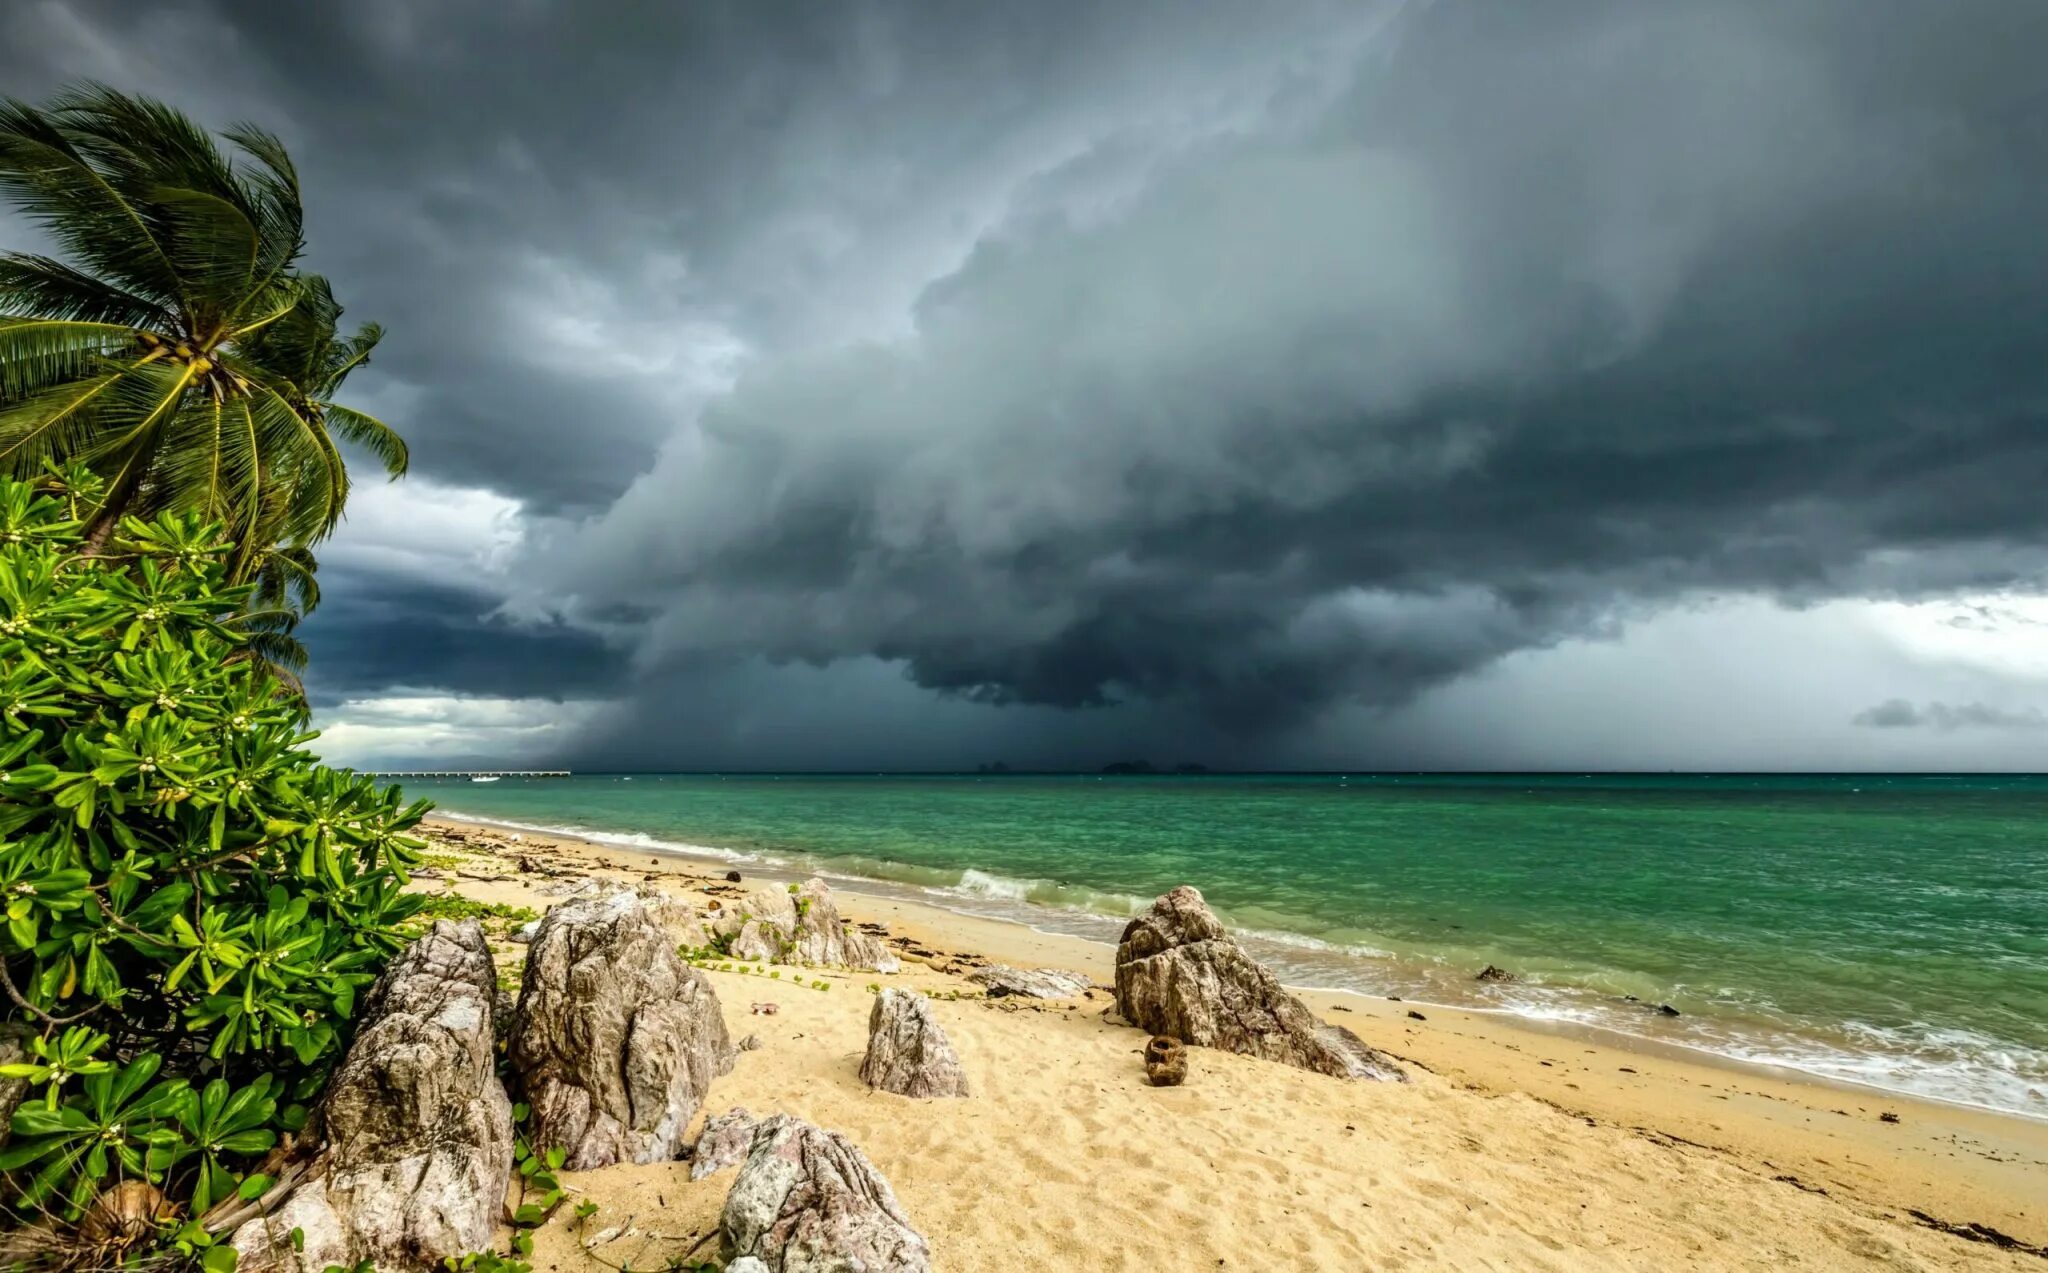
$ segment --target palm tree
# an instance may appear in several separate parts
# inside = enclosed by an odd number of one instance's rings
[[[10,99],[0,105],[0,190],[53,237],[66,259],[15,252],[0,254],[0,471],[29,476],[49,462],[83,462],[106,481],[105,494],[91,513],[88,541],[98,549],[124,515],[193,508],[221,520],[244,548],[238,571],[248,578],[262,552],[281,543],[302,549],[333,531],[349,489],[337,438],[363,446],[396,478],[407,466],[405,443],[381,421],[331,401],[343,378],[366,360],[381,333],[373,324],[346,338],[338,336],[339,308],[325,279],[298,272],[303,222],[298,175],[277,138],[245,124],[224,131],[232,156],[184,115],[159,103],[90,85],[64,93],[43,109]]]

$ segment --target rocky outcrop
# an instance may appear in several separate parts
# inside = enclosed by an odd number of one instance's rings
[[[312,1125],[323,1143],[324,1172],[309,1175],[264,1222],[243,1223],[232,1238],[244,1273],[369,1262],[386,1271],[435,1269],[442,1259],[485,1248],[494,1236],[513,1162],[511,1105],[496,1074],[492,1024],[495,969],[479,924],[442,921],[398,956],[362,1000],[357,1037],[332,1077]],[[302,1249],[296,1251],[283,1240],[296,1228],[303,1233]]]
[[[878,940],[845,921],[839,914],[830,888],[821,880],[813,878],[803,884],[795,895],[796,925],[793,935],[789,962],[817,966],[840,967],[869,971],[895,972],[900,966],[895,956],[884,949]]]
[[[690,1179],[694,1181],[744,1161],[750,1149],[754,1132],[760,1121],[743,1108],[737,1107],[707,1120],[691,1153]]]
[[[1141,1028],[1192,1044],[1245,1054],[1334,1076],[1400,1081],[1406,1077],[1396,1062],[1342,1027],[1322,1022],[1233,941],[1195,888],[1183,885],[1159,898],[1148,913],[1133,920],[1124,931],[1116,956],[1116,998],[1118,1013]]]
[[[815,877],[792,891],[765,886],[756,889],[740,904],[721,908],[710,921],[709,932],[729,940],[728,950],[734,957],[783,964],[834,967],[889,973],[899,971],[900,963],[879,941],[842,919],[829,886]]]
[[[871,1010],[868,1045],[859,1075],[872,1088],[917,1098],[964,1097],[969,1094],[967,1078],[956,1053],[933,1014],[928,1000],[914,992],[892,988],[881,990]]]
[[[1156,1036],[1149,1041],[1144,1053],[1144,1064],[1148,1081],[1155,1086],[1179,1086],[1185,1082],[1188,1070],[1187,1050],[1179,1040],[1168,1036]]]
[[[969,979],[986,987],[989,997],[1017,996],[1053,1000],[1077,997],[1086,992],[1091,984],[1089,978],[1081,974],[1057,969],[1022,969],[999,965],[990,965],[969,974]]]
[[[1521,980],[1518,975],[1489,963],[1475,978],[1478,982],[1503,984],[1517,982]]]
[[[725,1202],[720,1223],[723,1252],[730,1269],[751,1256],[773,1273],[929,1273],[931,1252],[925,1238],[912,1228],[890,1188],[863,1153],[842,1136],[782,1114],[757,1126],[744,1164]]]
[[[642,898],[630,891],[559,905],[545,916],[531,944],[508,1056],[521,1077],[532,1113],[534,1143],[565,1148],[568,1168],[585,1170],[623,1161],[646,1163],[678,1158],[685,1133],[714,1077],[731,1070],[733,1054],[715,993],[707,979],[677,956],[675,940]]]

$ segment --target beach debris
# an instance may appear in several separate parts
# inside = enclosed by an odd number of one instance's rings
[[[776,1273],[929,1273],[930,1249],[927,1240],[912,1227],[890,1187],[864,1154],[846,1138],[786,1114],[765,1119],[755,1130],[745,1162],[725,1202],[720,1219],[721,1248],[729,1271],[751,1256]]]
[[[319,1154],[324,1170],[301,1170],[296,1183],[260,1223],[241,1222],[232,1237],[240,1271],[262,1273],[368,1262],[383,1270],[425,1270],[488,1245],[494,1236],[513,1161],[512,1107],[496,1071],[492,1025],[496,970],[480,924],[442,920],[398,955],[361,1001],[357,1037],[336,1070],[306,1136],[324,1142]],[[262,1212],[251,1205],[239,1213],[244,1222]]]
[[[1426,1021],[1427,1017],[1423,1013],[1413,1010],[1408,1010],[1406,1016],[1410,1019],[1417,1021]]]
[[[915,1098],[966,1097],[970,1087],[958,1056],[932,1012],[929,1000],[913,991],[887,987],[877,996],[870,1012],[868,1047],[859,1072],[863,1081],[873,1088]]]
[[[755,1015],[776,1015],[779,1011],[779,1006],[773,1002],[755,1002],[750,1005],[750,1012]]]
[[[1170,1036],[1155,1036],[1148,1043],[1144,1051],[1144,1062],[1147,1079],[1154,1087],[1179,1086],[1185,1082],[1188,1071],[1188,1060],[1186,1048],[1179,1040]]]
[[[747,1158],[756,1128],[760,1121],[743,1107],[735,1107],[706,1121],[691,1152],[690,1180],[696,1181],[727,1167],[738,1165]]]
[[[1481,971],[1477,974],[1475,980],[1485,983],[1513,983],[1518,982],[1522,979],[1516,974],[1490,963]]]
[[[1880,1112],[1879,1121],[1890,1124],[1897,1124],[1901,1122],[1901,1118],[1896,1112],[1888,1111]]]
[[[728,870],[724,877],[727,882],[732,883],[740,883],[742,879],[741,873],[736,870]]]
[[[146,1181],[133,1179],[123,1181],[100,1193],[87,1208],[78,1223],[78,1236],[81,1241],[94,1246],[126,1247],[153,1235],[161,1223],[171,1218],[172,1212],[162,1191]]]
[[[985,986],[991,998],[1013,995],[1041,999],[1064,999],[1076,997],[1086,993],[1091,983],[1085,975],[1057,969],[1023,969],[1000,965],[990,965],[969,974],[969,980]]]
[[[1394,1059],[1372,1048],[1345,1027],[1321,1021],[1237,945],[1194,887],[1184,885],[1160,897],[1149,910],[1125,928],[1116,956],[1116,1009],[1122,1017],[1152,1034],[1176,1037],[1192,1045],[1214,1047],[1339,1077],[1405,1081],[1406,1076]]]
[[[643,1163],[673,1160],[714,1076],[731,1071],[734,1056],[715,991],[706,977],[679,958],[672,937],[640,894],[619,891],[608,897],[560,904],[545,915],[530,947],[523,992],[507,1056],[522,1079],[532,1111],[534,1143],[565,1148],[569,1169],[585,1170],[624,1161]]]

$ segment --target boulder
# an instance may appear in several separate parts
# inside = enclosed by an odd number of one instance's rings
[[[484,1249],[493,1239],[511,1173],[513,1150],[511,1105],[496,1073],[492,1026],[495,969],[480,925],[442,920],[395,959],[361,1002],[357,1037],[333,1075],[310,1128],[323,1142],[324,1172],[309,1175],[266,1220],[242,1224],[232,1237],[244,1273],[370,1262],[385,1271],[438,1269],[442,1259]],[[303,1250],[296,1251],[283,1239],[295,1228],[303,1231]]]
[[[1395,1061],[1342,1027],[1321,1021],[1232,940],[1196,889],[1184,885],[1158,898],[1149,912],[1131,921],[1122,935],[1116,958],[1117,1012],[1140,1028],[1190,1043],[1257,1057],[1339,1077],[1402,1081],[1407,1077]]]
[[[813,878],[793,891],[762,885],[737,905],[723,907],[710,918],[709,932],[730,939],[727,948],[734,957],[783,964],[837,967],[886,973],[898,972],[901,964],[878,940],[842,919],[830,888],[822,880]]]
[[[690,1179],[694,1181],[744,1161],[750,1149],[754,1132],[760,1121],[743,1108],[737,1107],[707,1120],[691,1153]]]
[[[570,1169],[586,1170],[623,1161],[642,1163],[674,1160],[713,1077],[730,1071],[734,1058],[715,992],[706,978],[678,957],[673,938],[636,893],[618,892],[608,896],[558,905],[545,916],[531,944],[508,1056],[521,1077],[532,1113],[534,1144],[564,1147]]]
[[[970,974],[968,979],[986,987],[990,997],[1017,996],[1044,999],[1063,999],[1077,997],[1089,989],[1091,982],[1085,975],[1058,969],[1022,969],[999,965],[989,965]]]
[[[963,1097],[969,1094],[967,1078],[956,1053],[933,1014],[928,1000],[914,992],[888,987],[878,995],[870,1013],[868,1046],[859,1075],[870,1087],[910,1097]]]
[[[1513,983],[1521,980],[1518,975],[1489,963],[1481,972],[1476,975],[1476,980],[1485,983]]]
[[[929,1273],[930,1251],[926,1239],[911,1227],[891,1189],[862,1152],[843,1137],[785,1114],[764,1120],[756,1129],[744,1164],[726,1200],[720,1220],[723,1253],[730,1269],[751,1256],[773,1273]]]
[[[795,896],[796,921],[788,962],[816,966],[838,967],[887,973],[899,970],[900,962],[873,937],[841,918],[829,886],[815,877],[801,885]]]

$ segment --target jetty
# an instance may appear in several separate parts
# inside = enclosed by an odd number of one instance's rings
[[[368,776],[402,778],[444,778],[509,777],[532,778],[567,777],[572,776],[572,770],[501,770],[366,770],[358,771]]]

